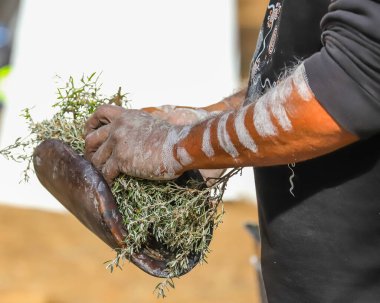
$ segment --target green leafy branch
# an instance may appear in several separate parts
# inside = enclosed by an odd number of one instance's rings
[[[206,261],[213,230],[221,223],[224,212],[221,201],[229,178],[240,170],[234,170],[225,176],[215,180],[215,184],[211,187],[197,186],[193,188],[181,187],[173,181],[154,181],[138,179],[123,175],[119,176],[114,182],[111,189],[123,219],[123,223],[128,235],[125,237],[126,248],[116,250],[116,259],[107,262],[106,268],[112,272],[116,268],[121,269],[125,261],[130,260],[132,255],[142,249],[147,249],[144,245],[149,237],[153,237],[169,251],[175,253],[175,258],[168,263],[167,278],[156,286],[155,291],[158,297],[165,297],[165,292],[170,288],[174,288],[173,278],[178,276],[189,267],[189,255],[199,254],[202,262]],[[22,113],[29,130],[29,134],[25,139],[17,138],[13,144],[0,150],[0,154],[6,158],[18,162],[26,162],[26,167],[23,174],[23,180],[28,182],[30,173],[34,171],[31,164],[34,148],[43,141],[47,139],[59,139],[71,146],[78,154],[83,155],[84,151],[84,125],[89,116],[102,104],[112,104],[128,107],[128,101],[125,94],[121,93],[121,88],[112,96],[108,97],[102,96],[99,75],[94,73],[87,77],[83,76],[78,83],[71,77],[62,87],[57,89],[57,102],[52,105],[58,111],[50,118],[37,123],[32,117],[30,109],[25,109]]]

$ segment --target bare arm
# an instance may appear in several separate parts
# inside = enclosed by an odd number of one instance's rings
[[[356,141],[358,137],[350,133],[339,126],[323,108],[315,98],[308,86],[304,77],[304,68],[301,64],[293,74],[284,80],[254,103],[237,110],[229,111],[201,123],[191,128],[187,137],[180,140],[175,144],[173,150],[176,158],[180,163],[184,162],[186,169],[193,168],[234,167],[245,166],[263,166],[284,164],[311,159],[330,152]],[[185,157],[187,161],[180,160]]]
[[[246,95],[247,91],[247,87],[245,87],[240,90],[232,95],[226,98],[225,98],[219,102],[202,108],[203,109],[210,112],[217,111],[235,110],[241,107],[244,102]]]
[[[178,125],[183,125],[196,122],[204,119],[211,114],[222,112],[229,110],[234,110],[240,108],[244,102],[247,90],[247,86],[230,96],[225,98],[219,102],[205,107],[201,107],[197,108],[188,106],[180,106],[166,105],[158,107],[151,107],[143,108],[142,110],[149,113],[154,116],[161,119],[168,121],[170,123]]]
[[[261,166],[282,164],[307,160],[327,153],[359,140],[356,136],[346,131],[335,122],[314,97],[304,78],[304,68],[302,64],[295,72],[254,103],[246,106],[221,112],[218,116],[213,116],[197,124],[173,126],[165,121],[159,120],[144,112],[131,110],[127,111],[113,122],[93,131],[87,126],[86,146],[88,151],[94,150],[93,146],[100,146],[93,155],[87,153],[88,157],[103,173],[109,182],[121,172],[134,176],[153,179],[167,179],[174,178],[187,170],[197,168],[219,168],[245,166]],[[94,125],[94,121],[107,120],[96,114],[88,121],[88,125]],[[100,140],[101,135],[107,139]]]

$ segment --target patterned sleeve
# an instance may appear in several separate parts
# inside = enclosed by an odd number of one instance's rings
[[[380,0],[335,0],[330,4],[328,12],[321,21],[323,46],[322,50],[305,60],[305,67],[310,87],[319,101],[336,121],[344,128],[362,138],[368,137],[380,132]]]

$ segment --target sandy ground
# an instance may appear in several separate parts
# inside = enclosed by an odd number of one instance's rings
[[[212,250],[207,264],[197,267],[187,275],[175,281],[176,289],[169,292],[166,299],[157,300],[152,292],[159,279],[149,276],[130,264],[126,264],[123,271],[118,270],[111,274],[105,270],[104,261],[113,258],[113,252],[69,214],[60,214],[0,206],[0,303],[96,303],[100,302],[121,303],[170,302],[183,303],[189,302],[204,303],[259,303],[257,281],[252,267],[249,263],[250,256],[257,254],[257,248],[243,226],[248,221],[257,222],[256,206],[245,203],[227,203],[224,222],[216,232],[211,245]]]

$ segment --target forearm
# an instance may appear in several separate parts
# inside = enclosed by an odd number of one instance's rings
[[[221,112],[229,110],[235,110],[241,107],[244,102],[247,91],[247,87],[245,87],[242,89],[230,96],[225,98],[219,102],[216,103],[205,107],[200,108],[204,110],[205,110],[209,112],[214,112],[219,111]]]
[[[321,106],[312,93],[305,80],[303,64],[292,75],[282,81],[254,103],[232,110],[228,110],[201,120],[200,122],[174,125],[166,120],[155,118],[145,112],[137,110],[126,110],[119,107],[105,106],[98,109],[86,123],[86,156],[103,174],[109,183],[121,172],[136,177],[154,179],[174,179],[187,170],[249,166],[263,166],[284,164],[306,160],[328,153],[358,140],[356,136],[342,129]],[[113,111],[120,112],[115,118]]]
[[[247,89],[245,88],[230,96],[225,98],[219,102],[208,106],[199,108],[184,106],[165,105],[158,107],[153,107],[143,108],[142,110],[146,112],[159,119],[164,120],[172,124],[179,125],[187,125],[195,123],[204,120],[208,117],[212,115],[216,115],[222,112],[229,110],[233,110],[239,108],[244,102]]]
[[[187,135],[180,139],[173,146],[173,155],[186,169],[203,168],[216,168],[246,166],[263,166],[284,164],[306,160],[325,154],[356,141],[358,138],[340,127],[320,105],[311,92],[304,79],[303,66],[300,66],[295,73],[282,81],[278,86],[267,93],[256,102],[238,109],[227,111],[215,117],[210,118],[194,126],[188,126]]]
[[[185,106],[165,105],[157,107],[151,107],[143,108],[144,111],[152,114],[159,117],[170,114],[178,113],[180,114],[182,110],[191,111],[195,114],[203,117],[208,115],[212,113],[216,113],[225,111],[238,109],[244,102],[247,90],[247,87],[244,88],[230,96],[225,98],[218,102],[204,107],[197,107],[199,108],[189,106]]]

